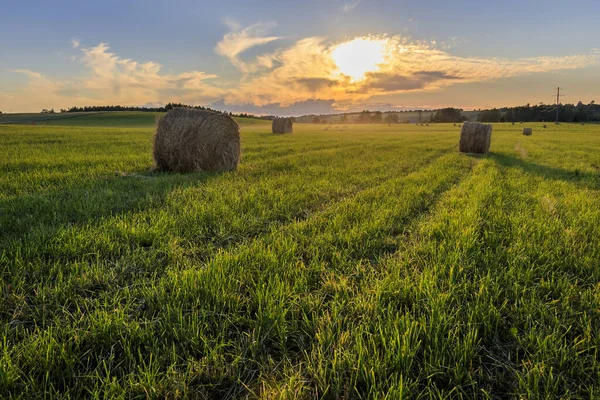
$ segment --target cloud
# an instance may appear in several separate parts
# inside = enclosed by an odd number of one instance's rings
[[[43,77],[40,73],[26,69],[13,69],[9,71],[11,72],[25,75],[32,79],[42,79]]]
[[[80,105],[114,104],[131,105],[177,102],[202,105],[213,103],[231,110],[271,114],[323,113],[354,109],[358,105],[374,104],[378,107],[389,107],[390,96],[423,92],[435,92],[448,86],[479,82],[488,82],[540,73],[567,71],[600,64],[600,52],[595,50],[585,54],[514,59],[483,57],[460,57],[432,42],[411,40],[401,36],[369,36],[351,40],[378,41],[383,52],[382,59],[368,67],[362,76],[350,77],[341,72],[345,70],[336,64],[335,49],[349,41],[336,43],[322,37],[303,38],[270,52],[256,55],[246,61],[239,58],[246,50],[282,38],[265,34],[275,24],[257,24],[244,28],[231,21],[225,21],[232,30],[217,44],[217,52],[231,61],[241,71],[238,77],[225,79],[214,74],[200,71],[164,72],[162,66],[152,61],[141,62],[122,57],[112,52],[107,44],[101,43],[93,47],[84,47],[78,42],[76,59],[82,67],[82,72],[69,80],[56,79],[33,70],[24,68],[11,71],[27,77],[27,83],[16,90],[4,90],[4,96],[0,96],[0,109],[10,106],[14,109],[32,111],[43,108],[58,108]]]
[[[72,37],[71,42],[72,47],[76,49],[79,48],[80,44],[81,43],[79,39],[75,38],[73,38]]]
[[[54,79],[38,72],[26,69],[10,70],[28,77],[28,84],[13,94],[16,102],[10,102],[14,109],[33,110],[44,108],[64,108],[76,105],[89,105],[112,104],[133,105],[154,102],[167,102],[172,101],[199,104],[215,100],[223,96],[223,90],[206,82],[215,79],[217,75],[196,71],[190,71],[179,73],[163,73],[161,65],[151,61],[142,63],[122,58],[111,52],[107,44],[101,43],[95,47],[87,48],[78,47],[81,52],[79,59],[84,68],[84,74],[71,80]]]
[[[122,100],[128,102],[135,102],[142,98],[150,98],[160,90],[179,89],[184,92],[194,92],[195,96],[204,95],[209,97],[220,94],[218,90],[213,86],[206,84],[206,80],[217,78],[217,75],[196,71],[192,71],[175,74],[169,73],[165,74],[161,73],[161,65],[151,61],[143,63],[121,58],[110,52],[107,44],[101,43],[95,47],[82,49],[81,61],[90,73],[77,85],[89,92]]]
[[[235,92],[228,92],[225,97],[227,104],[241,104],[250,102],[259,106],[273,103],[287,105],[309,99],[335,99],[338,104],[350,102],[360,103],[377,96],[420,91],[433,91],[443,87],[464,83],[485,82],[537,73],[571,70],[599,64],[600,54],[592,52],[588,54],[553,57],[538,57],[513,60],[500,58],[462,57],[453,55],[446,50],[438,48],[435,42],[414,41],[398,36],[378,36],[354,39],[381,41],[385,52],[383,62],[377,64],[374,71],[366,72],[361,79],[353,79],[341,73],[332,55],[338,44],[328,42],[325,38],[315,37],[302,39],[286,49],[280,49],[276,54],[277,64],[263,73],[245,80]]]
[[[264,55],[253,64],[245,62],[239,58],[242,53],[253,47],[266,44],[282,38],[275,36],[265,36],[268,31],[276,26],[275,22],[265,23],[258,23],[242,29],[238,24],[230,20],[224,21],[233,31],[226,34],[220,42],[218,42],[215,49],[216,53],[225,57],[237,68],[244,73],[254,72],[261,67],[271,68],[273,60],[268,55]]]
[[[451,81],[460,78],[448,74],[442,71],[420,71],[407,76],[392,72],[375,72],[367,73],[367,78],[365,83],[360,87],[363,92],[372,89],[381,90],[385,92],[410,91],[427,88],[427,86],[440,81]]]
[[[295,102],[320,98],[334,98],[325,94],[331,93],[330,89],[340,83],[339,78],[334,76],[335,64],[329,55],[326,43],[324,38],[313,37],[300,40],[289,48],[281,50],[274,56],[277,60],[277,66],[257,76],[243,81],[237,90],[229,92],[225,97],[226,103],[233,104],[253,103],[259,106],[274,103],[283,103],[287,105]]]
[[[352,3],[346,3],[343,8],[344,13],[345,12],[349,12],[354,11],[361,2],[361,0],[358,0]]]

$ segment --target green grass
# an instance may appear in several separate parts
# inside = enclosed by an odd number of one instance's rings
[[[145,128],[149,128],[154,127],[157,116],[163,113],[145,112],[78,112],[76,113],[36,114],[7,114],[0,116],[0,124],[25,124],[65,126],[96,127]],[[243,126],[248,125],[266,125],[270,122],[257,119],[243,118],[236,117],[235,119]]]
[[[522,137],[519,125],[499,124],[494,127],[491,153],[485,157],[457,153],[458,129],[450,125],[414,126],[351,126],[343,132],[314,125],[296,125],[293,135],[270,135],[268,123],[246,124],[243,129],[243,155],[239,170],[231,173],[172,174],[151,172],[151,128],[115,128],[105,119],[105,128],[0,125],[0,316],[2,323],[0,362],[0,397],[7,398],[368,398],[600,398],[600,126],[560,125],[543,129],[535,123],[533,137]]]
[[[45,125],[60,121],[66,122],[75,118],[80,118],[86,116],[93,116],[100,113],[88,112],[83,112],[79,113],[55,113],[51,114],[31,113],[24,113],[4,114],[0,115],[0,124],[16,124],[39,125],[37,124]]]

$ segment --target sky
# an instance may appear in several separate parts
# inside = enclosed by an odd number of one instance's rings
[[[115,104],[153,107],[171,102],[208,106],[227,111],[283,115],[323,114],[366,110],[395,110],[458,107],[464,110],[554,102],[557,86],[561,87],[563,103],[600,101],[600,23],[600,1],[528,0],[485,1],[481,0],[253,0],[194,1],[190,0],[101,1],[95,2],[65,0],[3,2],[0,10],[0,112],[38,112],[44,108]]]

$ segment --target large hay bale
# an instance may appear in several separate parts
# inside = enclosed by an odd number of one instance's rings
[[[290,118],[276,118],[273,120],[272,127],[272,132],[275,133],[292,133],[293,131],[293,126],[292,119]]]
[[[459,151],[465,153],[475,153],[484,154],[489,152],[491,142],[492,126],[491,124],[483,124],[476,122],[464,122],[461,130],[461,134],[459,144]]]
[[[153,152],[156,168],[160,170],[179,172],[219,171],[236,170],[240,157],[240,132],[239,127],[235,120],[228,115],[211,111],[193,109],[189,108],[173,108],[157,121]]]
[[[524,128],[523,131],[523,135],[528,136],[532,135],[532,128]]]

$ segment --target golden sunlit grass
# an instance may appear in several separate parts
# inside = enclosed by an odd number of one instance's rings
[[[347,76],[356,81],[362,80],[367,72],[376,71],[385,60],[387,44],[387,40],[383,39],[379,39],[360,37],[338,45],[334,48],[331,54],[334,61],[340,73]]]

